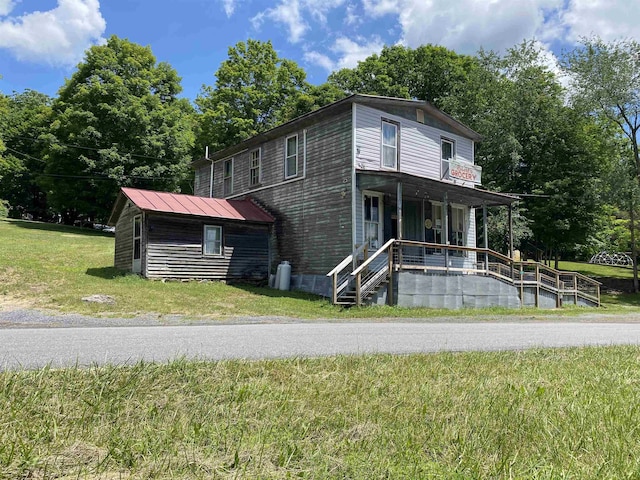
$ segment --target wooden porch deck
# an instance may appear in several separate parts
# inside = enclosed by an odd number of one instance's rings
[[[525,305],[525,292],[533,295],[535,306],[540,308],[542,295],[547,294],[555,297],[555,307],[560,308],[566,300],[574,304],[600,306],[600,283],[579,273],[559,271],[536,262],[517,262],[506,256],[489,249],[446,245],[414,241],[391,239],[372,255],[368,255],[366,248],[361,246],[326,275],[332,278],[332,300],[334,304],[353,305],[366,305],[382,286],[387,285],[387,303],[394,306],[394,276],[408,271],[439,275],[473,275],[493,278],[518,288],[521,305]]]

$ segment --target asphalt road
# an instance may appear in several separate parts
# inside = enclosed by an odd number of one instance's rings
[[[269,324],[104,327],[82,328],[0,328],[0,369],[36,368],[48,365],[58,367],[74,365],[85,366],[95,364],[130,364],[140,361],[166,361],[181,357],[197,359],[250,359],[323,356],[341,354],[385,353],[405,354],[423,352],[481,350],[496,350],[595,345],[633,344],[640,345],[640,323],[578,323],[574,322],[498,323],[291,323]]]

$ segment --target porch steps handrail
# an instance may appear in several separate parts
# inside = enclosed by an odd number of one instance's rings
[[[396,242],[396,239],[390,239],[363,263],[350,274],[353,276],[355,276],[360,273],[371,264],[374,259],[375,259],[387,250],[391,246]]]

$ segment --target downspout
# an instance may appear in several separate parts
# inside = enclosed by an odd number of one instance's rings
[[[213,160],[210,160],[211,164],[210,169],[210,185],[209,198],[213,198],[213,182],[214,168],[214,164]],[[208,159],[209,148],[207,145],[205,148],[205,158]]]

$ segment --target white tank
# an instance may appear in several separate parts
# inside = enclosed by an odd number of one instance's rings
[[[278,266],[277,273],[277,289],[282,290],[288,291],[290,288],[291,270],[291,266],[288,261],[284,261]]]

